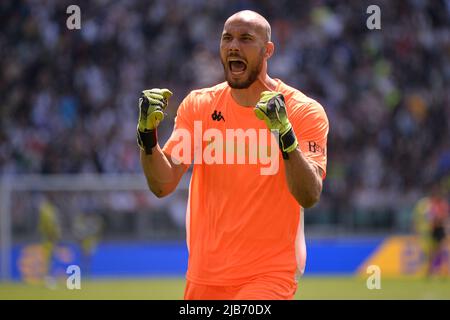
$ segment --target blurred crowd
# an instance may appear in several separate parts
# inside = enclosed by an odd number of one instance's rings
[[[0,174],[41,173],[141,173],[135,137],[138,97],[141,90],[153,87],[168,87],[175,93],[168,110],[168,120],[161,125],[160,136],[163,143],[172,130],[173,120],[178,104],[190,90],[213,85],[224,80],[218,53],[220,35],[225,19],[237,10],[252,9],[264,15],[272,25],[272,39],[277,49],[269,62],[269,73],[321,102],[329,116],[328,172],[321,205],[342,213],[355,208],[394,208],[411,204],[436,179],[449,179],[450,170],[450,0],[375,1],[381,10],[381,30],[369,30],[366,25],[368,1],[288,0],[269,1],[231,0],[176,0],[82,1],[32,0],[26,1],[1,1],[0,6]],[[81,30],[68,30],[66,7],[75,3],[81,8]]]

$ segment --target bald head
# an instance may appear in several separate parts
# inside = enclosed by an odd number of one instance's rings
[[[229,17],[225,22],[224,29],[228,26],[232,24],[246,24],[252,27],[262,38],[266,42],[271,41],[271,28],[269,22],[261,15],[256,12],[249,10],[244,10],[236,13]]]
[[[220,48],[221,59],[224,67],[225,76],[228,83],[233,89],[245,89],[252,85],[258,78],[261,74],[265,78],[267,67],[267,61],[272,55],[274,51],[274,44],[270,41],[271,35],[271,29],[269,24],[266,19],[259,14],[249,10],[245,10],[234,14],[226,20],[221,37]]]

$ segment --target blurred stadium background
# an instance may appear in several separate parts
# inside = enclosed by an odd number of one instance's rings
[[[358,299],[363,298],[450,299],[450,282],[423,278],[426,261],[414,233],[414,213],[418,200],[429,194],[431,185],[438,181],[448,200],[450,180],[450,0],[371,1],[291,0],[268,1],[232,0],[119,1],[97,0],[89,1],[24,0],[0,2],[0,233],[0,298],[95,298],[182,299],[187,258],[184,227],[189,175],[172,196],[157,200],[147,189],[140,166],[135,138],[137,115],[137,98],[141,90],[152,87],[169,87],[175,93],[159,135],[163,143],[169,136],[178,104],[190,90],[223,81],[218,52],[219,37],[225,18],[240,9],[252,9],[261,13],[271,22],[276,52],[269,63],[270,75],[281,79],[320,101],[326,109],[330,122],[328,149],[328,173],[320,203],[305,214],[308,255],[306,273],[300,284],[298,298]],[[76,292],[65,289],[66,266],[80,264],[82,272],[82,290]],[[380,265],[382,278],[382,290],[368,290],[366,286],[366,265]],[[75,3],[81,8],[81,30],[68,30],[66,7]],[[371,3],[381,7],[381,30],[368,30],[366,9]],[[443,268],[449,268],[448,245]],[[48,252],[53,252],[48,268]]]

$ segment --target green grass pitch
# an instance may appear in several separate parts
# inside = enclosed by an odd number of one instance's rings
[[[59,281],[53,289],[40,285],[27,285],[20,283],[0,283],[0,299],[93,299],[140,299],[175,300],[182,299],[185,281],[179,278],[169,278],[165,279],[127,279],[123,280],[111,279],[81,281],[81,290],[70,290],[66,288],[64,281]],[[450,299],[450,279],[381,279],[381,289],[369,290],[366,285],[366,279],[354,277],[309,277],[301,279],[297,290],[296,299],[389,299]]]

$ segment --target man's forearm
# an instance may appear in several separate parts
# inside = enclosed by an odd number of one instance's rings
[[[173,184],[176,186],[175,177],[175,169],[162,151],[158,144],[153,149],[151,154],[146,154],[144,150],[140,150],[140,156],[141,164],[147,180],[148,185],[151,191],[158,197],[162,197],[170,193],[174,189]]]
[[[286,172],[286,177],[289,189],[291,193],[302,207],[307,208],[311,207],[319,201],[320,196],[322,189],[322,172],[318,167],[309,162],[299,149],[297,149],[289,153],[289,158],[284,160]]]

